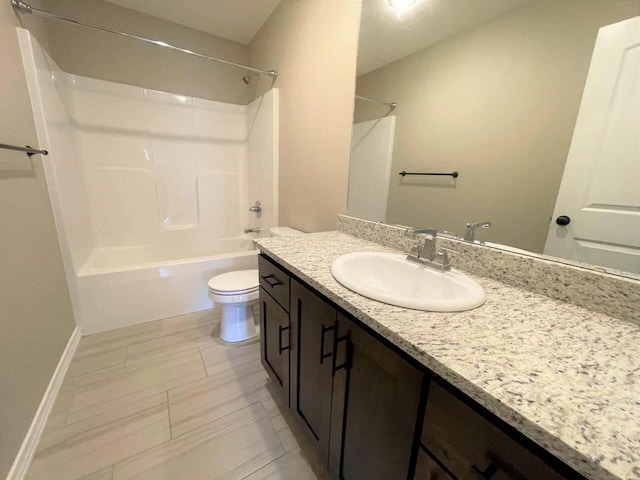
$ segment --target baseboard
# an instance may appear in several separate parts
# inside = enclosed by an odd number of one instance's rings
[[[47,388],[19,451],[5,480],[23,480],[26,476],[27,470],[35,453],[37,446],[63,381],[65,375],[82,336],[80,331],[77,327],[72,334],[62,355]]]

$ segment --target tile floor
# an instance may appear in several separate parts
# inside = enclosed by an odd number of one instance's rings
[[[219,315],[210,310],[83,337],[68,371],[27,476],[28,480],[115,480],[138,479],[168,480],[231,479],[262,480],[299,480],[328,479],[326,472],[298,428],[260,363],[259,342],[235,346],[225,344],[218,339]]]

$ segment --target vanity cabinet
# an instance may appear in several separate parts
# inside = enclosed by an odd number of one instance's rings
[[[414,480],[454,480],[454,478],[442,467],[439,464],[431,455],[422,448],[420,448],[418,453],[414,478]]]
[[[402,352],[265,257],[260,256],[261,349],[263,365],[288,397],[290,408],[328,468],[333,479],[347,480],[586,480],[578,474],[495,417],[424,367],[411,360]]]
[[[332,350],[337,311],[320,297],[294,280],[291,286],[291,331],[293,341],[291,345],[292,368],[290,406],[304,423],[310,439],[322,459],[327,463],[329,450],[333,385],[332,362]]]
[[[333,351],[334,388],[333,392],[334,404],[332,419],[332,428],[331,455],[330,470],[337,472],[340,479],[349,480],[367,479],[372,480],[407,479],[411,470],[411,459],[422,390],[425,377],[423,372],[352,320],[339,312],[337,320]]]
[[[433,380],[430,385],[421,439],[422,445],[445,465],[450,472],[459,480],[477,480],[481,479],[502,480],[543,479],[548,480],[561,480],[566,478],[493,423],[457,397],[449,386],[440,380]]]
[[[290,280],[288,275],[261,255],[259,261],[259,279],[260,284],[259,293],[261,336],[261,360],[262,364],[276,385],[280,387],[285,398],[289,399],[290,377],[290,345],[289,284]]]
[[[338,311],[323,298],[299,282],[291,280],[291,351],[292,365],[290,406],[304,423],[310,439],[334,476],[346,480],[370,480],[407,479],[409,473],[424,374],[349,318]]]
[[[276,265],[263,256],[259,256],[259,283],[261,288],[267,293],[287,312],[289,312],[290,300],[290,277],[288,273],[282,270]]]
[[[273,380],[281,389],[285,398],[289,398],[290,349],[289,332],[289,314],[260,286],[261,343],[261,362]]]

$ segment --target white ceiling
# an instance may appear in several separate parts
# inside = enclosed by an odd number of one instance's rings
[[[279,4],[281,0],[184,0],[180,1],[172,0],[107,0],[108,2],[164,19],[224,38],[244,44],[248,44]]]
[[[401,58],[405,57],[426,47],[462,31],[483,23],[512,9],[529,3],[534,0],[419,0],[402,12],[390,6],[389,0],[363,0],[358,57],[358,76],[369,72]]]

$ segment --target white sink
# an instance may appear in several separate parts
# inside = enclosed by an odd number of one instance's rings
[[[401,307],[428,311],[449,312],[470,310],[483,304],[486,299],[485,291],[478,283],[466,275],[456,270],[442,272],[414,264],[406,260],[406,255],[400,254],[369,252],[359,252],[342,255],[331,264],[331,271],[336,280],[349,289],[374,300]]]

